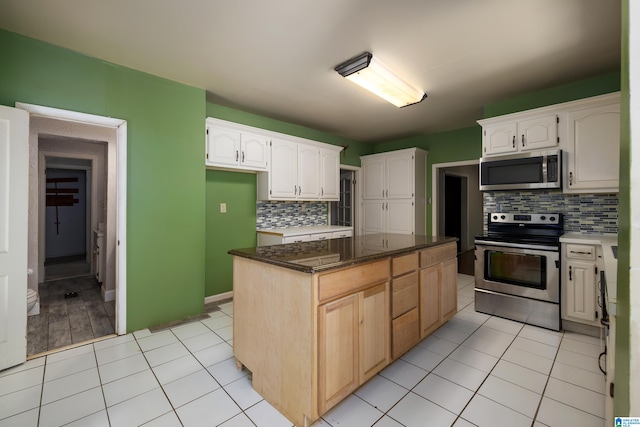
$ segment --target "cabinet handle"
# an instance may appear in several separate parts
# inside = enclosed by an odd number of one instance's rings
[[[524,148],[525,144],[525,137],[523,133],[522,135],[522,145]]]
[[[301,195],[301,186],[298,186],[298,195]]]
[[[573,183],[573,172],[570,172],[569,175],[569,185],[572,185]]]
[[[570,251],[570,253],[575,254],[585,255],[589,255],[593,254],[591,252],[583,251]]]
[[[244,163],[245,159],[245,152],[242,152],[242,163]]]
[[[573,280],[572,279],[572,266],[569,266],[569,281]]]
[[[297,187],[298,186],[294,185],[294,195],[297,195]]]
[[[385,192],[383,188],[382,193],[382,197],[384,197]]]
[[[512,141],[512,145],[514,149],[516,147],[515,142],[515,140],[516,136],[514,134]]]
[[[319,237],[318,240],[324,240],[327,238],[325,237]]]
[[[388,188],[386,191],[386,197],[388,197]]]
[[[236,160],[235,158],[236,162],[237,162],[239,158],[239,153],[240,152],[236,151]]]

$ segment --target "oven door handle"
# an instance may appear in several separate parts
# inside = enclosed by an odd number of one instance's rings
[[[529,249],[534,250],[544,250],[558,252],[559,248],[556,246],[534,245],[528,244],[523,244],[506,242],[486,241],[484,240],[480,241],[476,240],[475,243],[477,245],[489,245],[502,247],[513,248]]]

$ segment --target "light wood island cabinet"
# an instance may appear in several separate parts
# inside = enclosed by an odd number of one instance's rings
[[[246,367],[252,374],[253,388],[297,426],[308,426],[389,364],[417,344],[419,340],[448,320],[456,311],[456,246],[454,238],[411,236],[415,243],[407,244],[406,235],[385,235],[388,243],[377,255],[358,237],[253,248],[229,251],[234,257],[234,352],[239,368]],[[333,264],[312,267],[299,262],[311,256],[320,256],[328,253],[339,254],[340,261]],[[422,328],[424,314],[429,316],[429,329]],[[394,247],[394,236],[403,236],[401,240]]]

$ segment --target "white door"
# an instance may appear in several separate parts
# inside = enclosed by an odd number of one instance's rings
[[[0,370],[22,363],[26,360],[26,327],[27,251],[28,171],[28,131],[29,117],[26,111],[3,106],[0,106]]]

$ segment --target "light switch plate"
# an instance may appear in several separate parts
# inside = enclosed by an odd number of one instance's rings
[[[220,203],[220,213],[226,213],[227,211],[227,207],[226,203]]]

